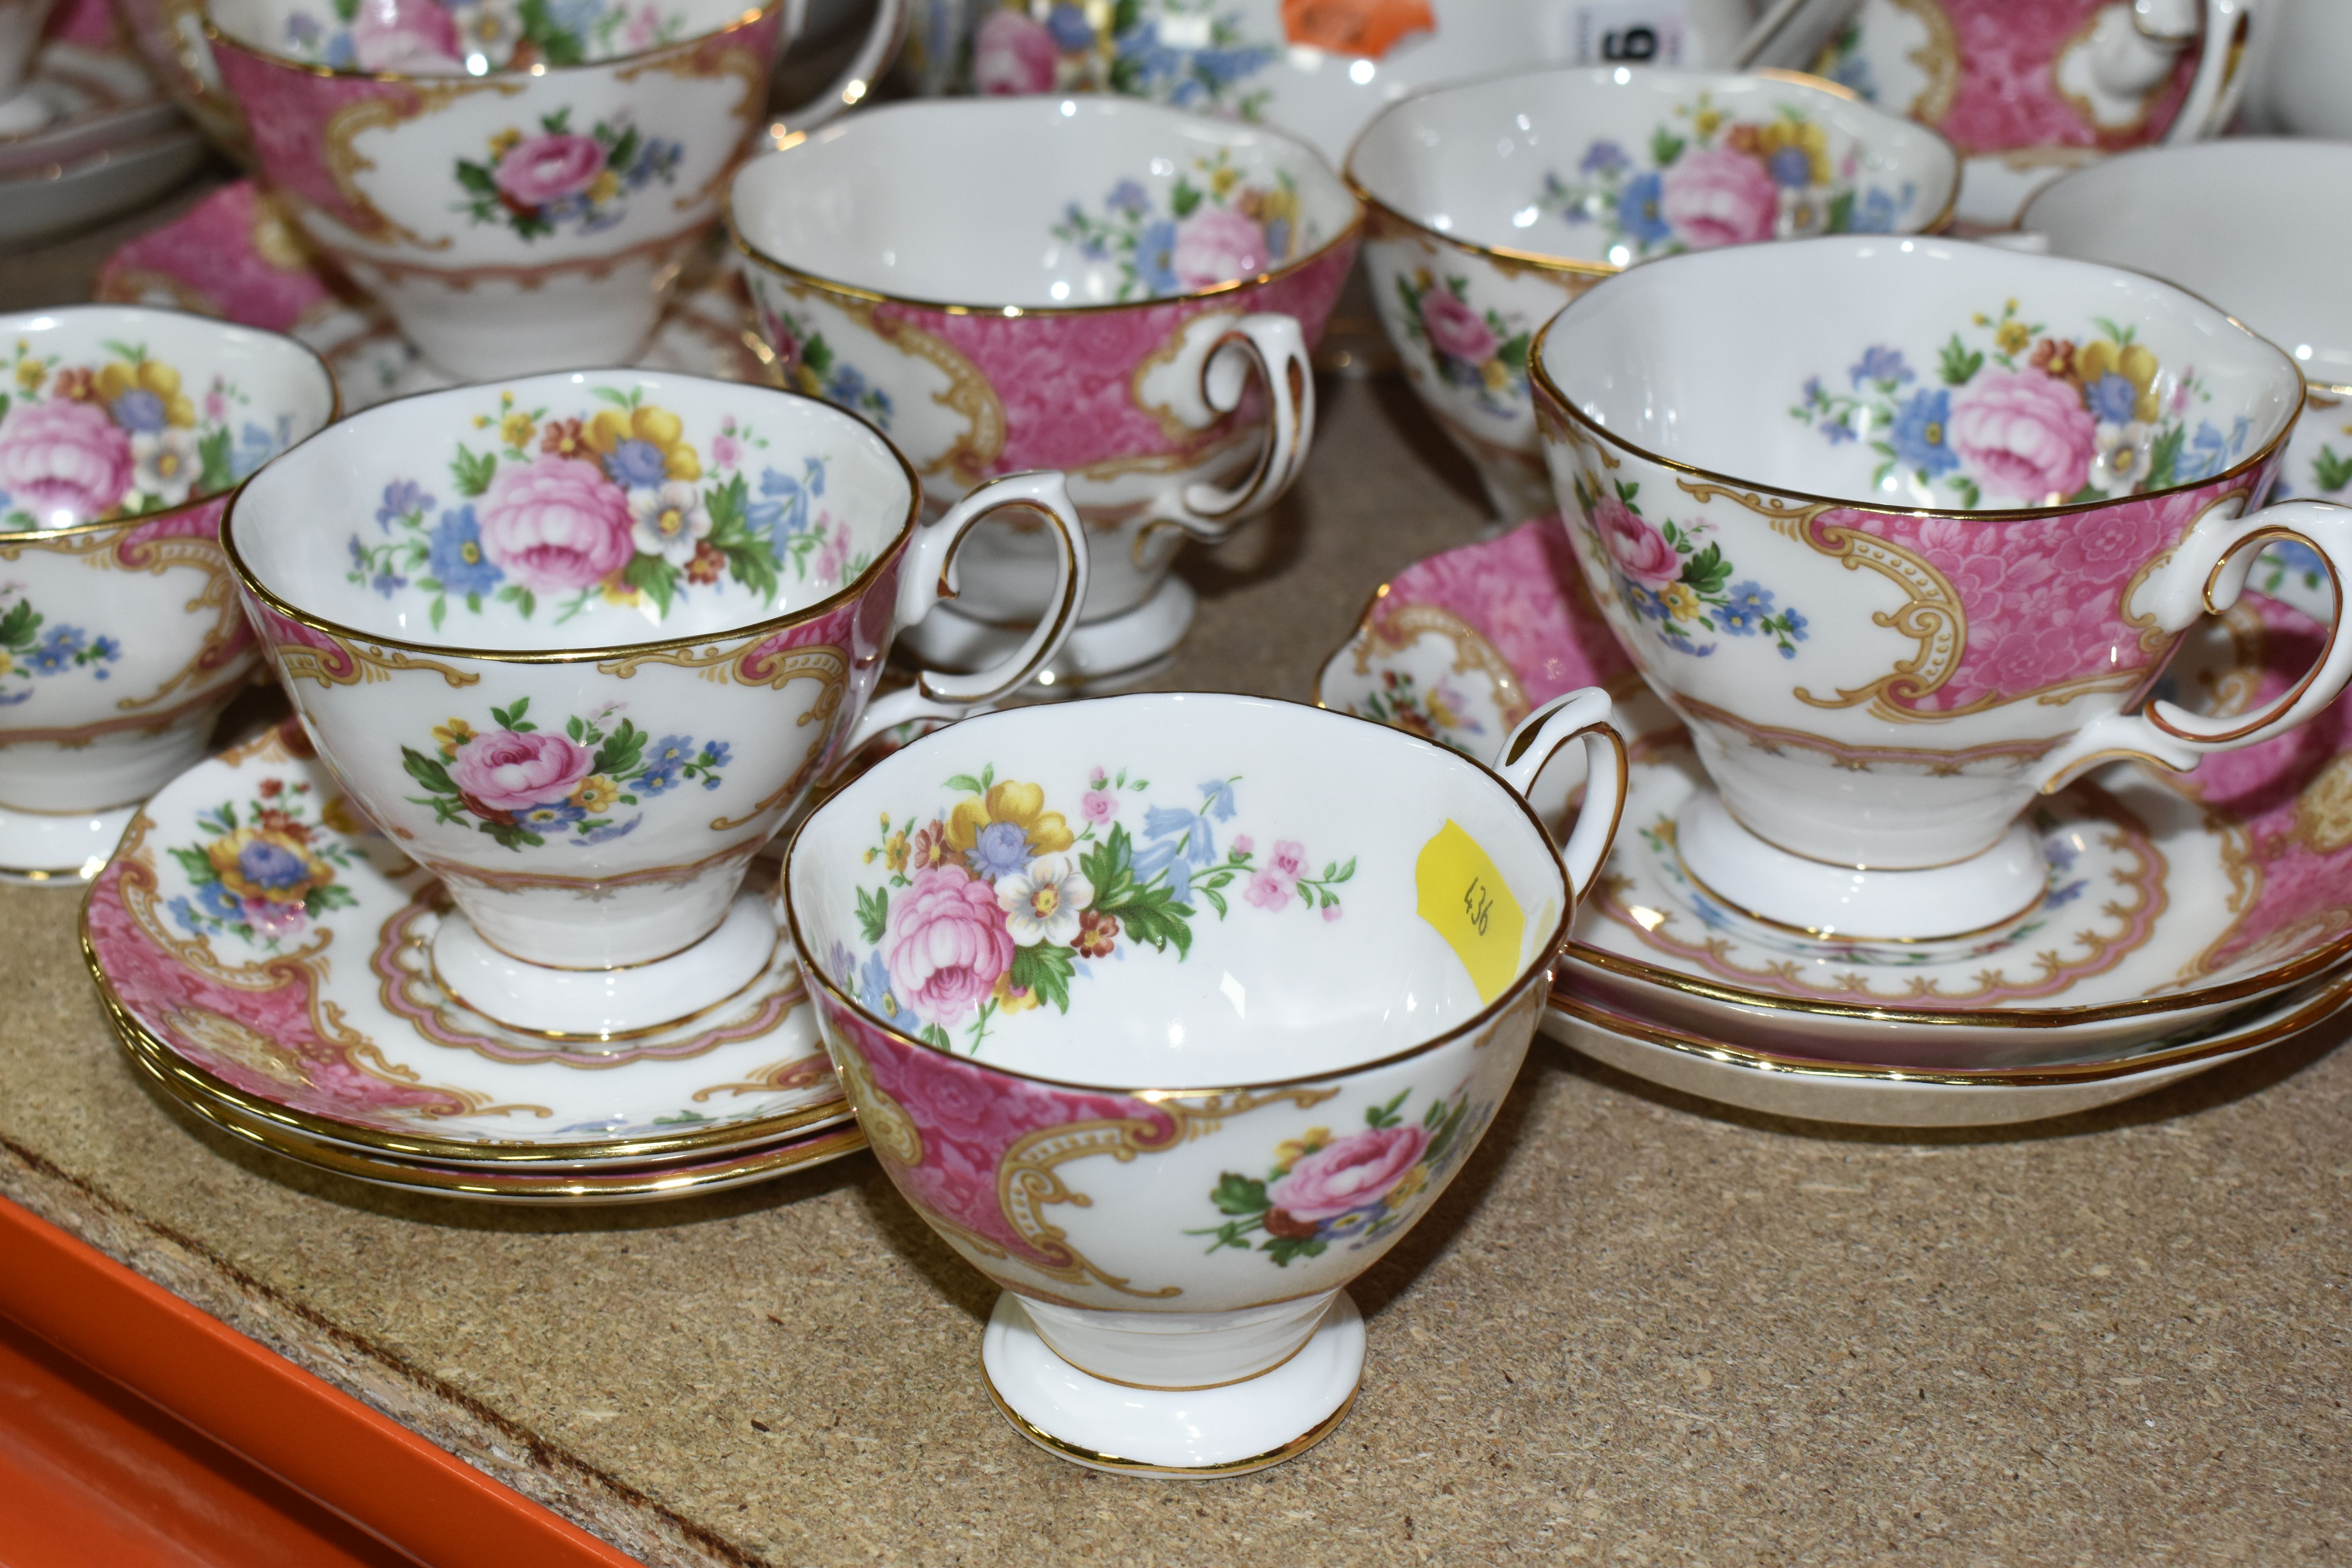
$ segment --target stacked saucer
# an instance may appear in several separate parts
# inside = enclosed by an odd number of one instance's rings
[[[1555,976],[1548,1028],[1617,1069],[1692,1094],[1769,1113],[1886,1126],[1993,1125],[2072,1113],[2143,1094],[2291,1037],[2329,1017],[2352,993],[2352,717],[2341,700],[2305,729],[2176,774],[2118,763],[2047,798],[2033,821],[2053,879],[2027,918],[1963,940],[1893,944],[1826,941],[1742,915],[1695,886],[1675,848],[1671,823],[1698,777],[1687,732],[1642,685],[1580,581],[1559,518],[1538,518],[1503,536],[1416,563],[1378,592],[1355,634],[1321,671],[1317,700],[1489,758],[1520,717],[1560,691],[1587,684],[1607,685],[1638,733],[1622,832]],[[2306,669],[2326,630],[2307,610],[2253,594],[2189,636],[2158,692],[2209,715],[2247,711],[2269,700]],[[1571,781],[1554,776],[1538,806],[1564,813]]]
[[[562,1205],[646,1201],[733,1187],[838,1157],[865,1146],[824,1052],[802,980],[784,943],[752,984],[698,1016],[631,1037],[572,1037],[497,1024],[450,994],[433,967],[430,939],[450,903],[441,883],[358,816],[292,722],[191,769],[149,801],[89,896],[83,917],[84,954],[127,1052],[169,1097],[216,1126],[291,1159],[380,1185],[493,1201]]]

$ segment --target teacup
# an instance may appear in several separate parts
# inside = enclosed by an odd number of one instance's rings
[[[18,132],[37,127],[48,118],[49,110],[37,100],[19,97],[28,80],[54,0],[0,0],[0,133]]]
[[[464,19],[430,0],[365,0],[349,24],[300,0],[215,0],[208,34],[226,90],[241,104],[260,172],[302,231],[390,310],[404,333],[439,369],[463,380],[631,361],[649,340],[681,265],[717,216],[723,184],[763,120],[769,70],[780,44],[785,0],[746,11],[740,0],[680,0],[673,9],[593,5],[584,15],[541,5],[507,16],[497,0],[465,8]]]
[[[761,326],[786,381],[875,420],[909,454],[935,506],[949,503],[991,475],[1037,465],[1063,468],[1098,542],[1092,586],[1061,676],[1086,680],[1129,672],[1170,652],[1192,620],[1192,596],[1168,571],[1184,538],[1219,539],[1278,500],[1304,464],[1314,424],[1313,382],[1307,360],[1354,257],[1360,209],[1312,151],[1287,137],[1135,102],[1101,99],[898,103],[867,111],[751,163],[734,180],[729,208]],[[969,663],[1041,616],[1045,541],[998,528],[968,552],[955,614],[926,627],[916,646],[934,661]]]
[[[1289,1458],[1328,1433],[1355,1396],[1364,1331],[1342,1289],[1429,1212],[1512,1084],[1544,1004],[1549,967],[1615,830],[1626,765],[1605,693],[1586,689],[1534,714],[1513,733],[1499,776],[1454,752],[1362,720],[1263,699],[1199,693],[1116,697],[987,715],[925,738],[884,761],[814,811],[787,850],[783,889],[793,934],[834,1062],[873,1149],[904,1197],[958,1254],[1003,1288],[982,1352],[990,1392],[1018,1430],[1061,1456],[1104,1468],[1192,1477],[1242,1472]],[[1588,798],[1561,859],[1524,796],[1548,758],[1581,738]]]
[[[1931,231],[1948,219],[1958,176],[1956,156],[1938,135],[1858,103],[1825,84],[1785,75],[1705,74],[1622,68],[1549,69],[1432,90],[1388,107],[1367,128],[1348,158],[1347,179],[1370,213],[1365,264],[1381,321],[1423,404],[1477,469],[1498,516],[1510,522],[1553,510],[1525,368],[1531,334],[1569,299],[1633,263],[1692,249],[1827,233]]]
[[[271,457],[324,427],[337,413],[332,377],[313,351],[289,338],[169,310],[112,307],[67,307],[1,316],[0,428],[0,869],[39,879],[94,876],[141,801],[200,758],[216,718],[250,676],[257,661],[217,534],[228,492]]]
[[[1682,0],[1654,5],[1509,5],[1485,0],[1370,0],[1361,4],[1303,5],[1278,0],[1239,0],[1210,6],[1172,0],[1097,6],[1046,0],[931,0],[919,9],[910,52],[925,91],[971,90],[984,95],[1112,91],[1270,124],[1304,138],[1336,164],[1362,127],[1384,103],[1429,85],[1536,64],[1614,64],[1720,68],[1731,62],[1754,16],[1750,0]]]
[[[2147,150],[2119,156],[2055,182],[2028,206],[2018,240],[2054,254],[2143,268],[2214,301],[2294,356],[2306,381],[2306,400],[2271,497],[2352,500],[2352,295],[2334,261],[2352,237],[2352,222],[2308,195],[2352,178],[2352,148],[2320,141],[2231,138],[2189,147]],[[2319,561],[2292,544],[2273,545],[2254,574],[2255,584],[2324,616],[2328,581]]]
[[[2271,134],[2341,139],[2352,135],[2352,105],[2347,105],[2343,85],[2352,75],[2352,11],[2335,0],[2263,0],[2258,29],[2248,51],[2243,119],[2248,128]]]
[[[2265,542],[2291,540],[2315,550],[2333,574],[2352,558],[2352,510],[2304,501],[2252,511],[2271,483],[2305,394],[2293,360],[2201,300],[2161,281],[2105,267],[1928,239],[1840,237],[1695,254],[1630,270],[1568,306],[1537,339],[1533,375],[1551,474],[1579,563],[1612,628],[1649,682],[1688,724],[1712,784],[1673,826],[1685,869],[1727,906],[1816,933],[1901,940],[1966,932],[2023,916],[2041,900],[2049,876],[2037,841],[2015,820],[2031,800],[2101,762],[2129,756],[2183,770],[2207,752],[2252,744],[2303,721],[2336,697],[2352,668],[2352,646],[2331,637],[2324,663],[2278,701],[2242,717],[2207,720],[2161,700],[2134,711],[2182,633],[2202,614],[2228,609]]]
[[[765,968],[779,939],[762,900],[736,894],[747,865],[833,758],[915,717],[956,717],[1029,679],[1065,633],[1085,586],[1085,546],[1057,474],[1007,475],[929,525],[919,521],[919,483],[897,451],[870,427],[813,398],[740,384],[615,370],[543,376],[398,399],[364,411],[263,469],[231,505],[224,533],[256,630],[314,742],[356,806],[444,881],[464,917],[440,925],[432,957],[444,987],[503,1024],[586,1036],[651,1028],[730,994]],[[958,544],[979,521],[1008,506],[1040,511],[1059,548],[1056,615],[1001,667],[970,677],[925,676],[910,689],[869,702],[892,637],[951,591]]]
[[[1966,159],[1957,216],[1963,223],[2006,228],[2040,184],[2108,153],[2160,141],[2182,142],[2214,135],[2228,122],[2246,85],[2242,64],[2252,0],[2060,0],[2022,7],[2013,0],[1864,0],[1813,63],[1813,68],[1888,110],[1942,131]]]

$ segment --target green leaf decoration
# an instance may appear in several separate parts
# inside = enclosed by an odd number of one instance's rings
[[[1263,1213],[1269,1206],[1265,1183],[1231,1172],[1222,1173],[1218,1184],[1210,1194],[1220,1212],[1230,1215],[1245,1216]]]
[[[2344,489],[2347,484],[2352,484],[2352,457],[2340,457],[2333,451],[2332,447],[2324,446],[2314,460],[2314,476],[2316,486],[2323,493],[2333,494]],[[2177,426],[2172,433],[2177,440],[2180,427]]]
[[[1063,1015],[1068,1013],[1069,982],[1074,975],[1075,953],[1068,946],[1042,942],[1028,947],[1017,948],[1009,973],[1012,984],[1028,989],[1042,1001],[1051,1001]]]
[[[856,910],[863,940],[869,944],[878,944],[883,939],[887,930],[888,895],[887,889],[858,891]]]
[[[659,555],[637,554],[622,573],[623,583],[639,590],[654,602],[658,616],[666,617],[670,610],[680,575],[677,569]]]
[[[453,479],[461,495],[469,498],[478,497],[486,492],[496,470],[497,460],[494,455],[487,452],[478,457],[460,444],[451,468]]]
[[[423,786],[436,795],[455,797],[460,793],[439,759],[428,756],[410,747],[403,746],[404,770]]]
[[[1939,373],[1946,384],[1956,386],[1965,384],[1982,368],[1986,356],[1980,352],[1968,350],[1956,332],[1939,353]]]
[[[1851,188],[1841,191],[1832,198],[1827,210],[1825,232],[1831,234],[1851,233],[1855,194]]]
[[[617,779],[624,778],[637,771],[647,739],[646,732],[636,728],[632,721],[625,718],[615,731],[602,742],[592,763],[593,772]]]

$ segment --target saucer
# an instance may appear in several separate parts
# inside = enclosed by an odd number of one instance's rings
[[[172,185],[203,161],[205,145],[122,40],[103,1],[80,0],[54,19],[28,81],[7,104],[15,113],[0,128],[0,249],[19,247],[136,205]]]
[[[1198,599],[1189,585],[1171,573],[1140,604],[1122,613],[1077,625],[1036,684],[1060,695],[1101,694],[1116,690],[1159,672],[1170,660],[1194,620]],[[1029,636],[1030,626],[1002,626],[962,613],[951,603],[942,603],[920,622],[898,635],[897,645],[927,667],[961,671],[986,668],[1006,657]]]
[[[2060,876],[2019,921],[1968,943],[1832,943],[1737,916],[1689,883],[1672,846],[1671,815],[1695,777],[1681,733],[1660,707],[1627,702],[1629,722],[1641,735],[1624,825],[1600,888],[1580,913],[1555,991],[1707,1038],[1733,1037],[1776,1052],[1914,1069],[2020,1066],[2101,1052],[2117,1055],[2334,968],[2352,947],[2352,720],[2341,702],[2305,729],[2167,778],[2121,763],[2044,803],[2048,833],[2079,872]],[[1377,595],[1355,637],[1324,668],[1318,700],[1415,731],[1484,758],[1533,705],[1579,684],[1622,685],[1628,667],[1583,593],[1554,518],[1413,565]],[[2325,631],[2295,608],[2249,594],[2225,620],[2203,622],[2172,662],[2165,695],[2209,712],[2244,710],[2306,667]]]
[[[1555,992],[1542,1026],[1551,1037],[1622,1072],[1694,1096],[1785,1118],[1881,1127],[1975,1127],[2008,1125],[2081,1113],[2144,1095],[2272,1046],[2326,1021],[2352,999],[2352,979],[2336,975],[2279,1005],[2256,1005],[2253,1015],[2206,1035],[2171,1039],[2119,1058],[2045,1066],[1935,1072],[1828,1061],[1753,1049],[1626,1016],[1583,998]]]
[[[667,1029],[607,1040],[537,1035],[498,1025],[438,990],[422,942],[446,902],[441,885],[359,817],[290,724],[190,769],[147,803],[84,903],[83,949],[104,1001],[134,1049],[247,1121],[392,1160],[532,1171],[731,1153],[843,1119],[846,1112],[795,965],[782,956],[735,998]]]
[[[101,301],[163,305],[287,333],[316,349],[336,376],[347,415],[395,396],[457,384],[423,360],[378,304],[323,267],[299,234],[253,180],[227,184],[173,221],[142,234],[117,249],[99,269],[95,297]],[[740,287],[712,250],[690,268],[638,366],[738,381],[771,382],[761,346],[751,332]]]

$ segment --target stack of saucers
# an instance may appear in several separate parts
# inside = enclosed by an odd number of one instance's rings
[[[1987,1125],[2071,1113],[2145,1092],[2306,1031],[2352,995],[2351,749],[2332,597],[2305,595],[2273,557],[2242,594],[2258,551],[2279,538],[2329,559],[2352,513],[2305,501],[2252,511],[2283,460],[2303,391],[2289,358],[2179,289],[2098,267],[1927,241],[1825,240],[1673,259],[1603,285],[1554,319],[1532,355],[1562,515],[1419,564],[1385,588],[1321,679],[1320,700],[1490,754],[1521,714],[1566,687],[1610,684],[1642,729],[1620,839],[1554,975],[1553,1030],[1614,1067],[1688,1092],[1778,1114],[1890,1125]],[[1740,311],[1760,297],[1790,301],[1786,321]],[[1717,370],[1684,380],[1702,343]]]
[[[430,939],[450,905],[442,883],[359,816],[292,723],[191,769],[149,801],[89,894],[83,919],[84,953],[128,1053],[173,1100],[225,1131],[292,1159],[380,1185],[477,1199],[559,1205],[647,1201],[740,1186],[865,1147],[826,1058],[797,968],[783,946],[753,984],[699,1015],[637,1037],[572,1037],[499,1025],[447,993],[432,966]]]

